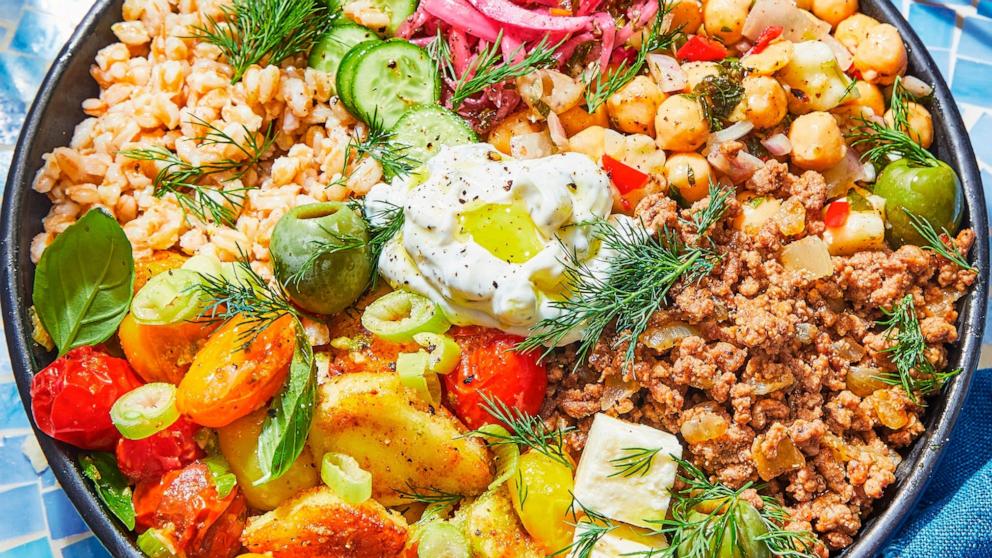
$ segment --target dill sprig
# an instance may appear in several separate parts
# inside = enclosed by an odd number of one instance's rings
[[[201,281],[189,288],[205,301],[205,306],[200,313],[200,318],[209,321],[226,322],[238,316],[248,326],[239,335],[239,339],[242,343],[241,348],[247,348],[264,329],[288,314],[299,319],[300,313],[292,304],[281,286],[270,284],[253,269],[247,256],[242,254],[236,265],[233,273],[215,275],[200,273]]]
[[[623,219],[615,225],[601,220],[590,223],[593,237],[599,240],[606,251],[606,274],[589,268],[574,251],[566,257],[564,274],[568,295],[564,300],[551,302],[557,314],[543,319],[531,329],[531,335],[516,348],[521,351],[542,349],[546,355],[576,328],[582,328],[583,332],[577,352],[577,363],[584,362],[608,326],[615,321],[615,330],[621,333],[616,345],[626,342],[626,368],[632,368],[637,341],[646,329],[652,315],[666,302],[670,290],[680,281],[688,283],[697,281],[712,272],[717,256],[712,250],[686,245],[674,231],[666,229],[657,234],[650,234],[642,222]]]
[[[475,60],[455,83],[451,99],[452,108],[456,109],[468,98],[497,84],[526,75],[536,70],[545,68],[555,63],[555,52],[562,43],[550,45],[547,35],[535,45],[529,48],[529,52],[519,61],[513,62],[523,50],[525,45],[520,45],[504,60],[501,46],[503,38],[501,30],[495,41],[481,50]]]
[[[242,124],[244,139],[240,142],[210,122],[194,115],[189,123],[208,129],[205,134],[191,139],[205,146],[232,146],[244,156],[238,159],[226,158],[194,165],[170,150],[160,146],[122,150],[120,154],[133,160],[163,163],[153,182],[153,195],[157,197],[173,194],[182,208],[201,221],[233,226],[243,205],[247,192],[251,187],[224,188],[223,184],[242,179],[247,172],[258,164],[271,147],[275,139],[274,128],[271,123],[261,138]],[[220,187],[212,187],[201,184],[207,176],[226,175],[223,179],[219,179]]]
[[[452,56],[449,44],[444,36],[441,28],[439,27],[434,38],[424,47],[430,57],[435,63],[435,72],[440,78],[453,83],[457,82],[458,78],[452,62]]]
[[[641,45],[633,61],[625,61],[618,65],[614,70],[605,72],[598,62],[584,75],[583,80],[586,87],[585,100],[588,112],[594,112],[612,95],[632,81],[644,68],[647,62],[647,57],[650,53],[670,48],[678,38],[682,36],[681,26],[665,31],[665,17],[671,12],[672,6],[665,0],[661,0],[659,10],[643,35]]]
[[[847,136],[852,147],[866,149],[861,156],[862,160],[872,162],[879,170],[893,160],[908,159],[914,164],[920,166],[933,167],[938,165],[939,161],[935,156],[916,142],[909,134],[911,127],[908,120],[909,108],[908,103],[916,99],[903,88],[900,77],[894,81],[889,107],[892,114],[892,125],[858,116],[858,124]]]
[[[395,490],[396,494],[405,500],[412,502],[422,503],[431,506],[441,506],[457,504],[464,496],[448,492],[432,487],[419,487],[408,481],[407,486],[408,490]]]
[[[939,234],[928,220],[912,212],[904,206],[903,210],[910,220],[910,224],[925,241],[927,245],[922,248],[937,254],[965,270],[974,271],[978,269],[968,262],[965,256],[954,243],[953,238],[946,228],[942,228]]]
[[[728,202],[735,190],[731,187],[722,185],[711,179],[708,188],[708,203],[703,209],[693,214],[688,222],[695,228],[696,234],[701,236],[706,234],[712,226],[722,219],[728,209]]]
[[[620,476],[625,478],[637,476],[644,476],[650,471],[655,457],[661,450],[661,448],[645,448],[631,447],[629,448],[623,448],[624,455],[610,460],[610,465],[618,470],[609,475],[610,478]]]
[[[331,241],[313,240],[309,242],[310,253],[305,261],[300,265],[298,270],[287,278],[286,284],[296,286],[311,273],[319,260],[325,256],[360,248],[368,244],[365,240],[354,235],[343,235],[327,229],[321,225],[322,230],[331,237]]]
[[[917,316],[913,295],[907,294],[895,304],[891,310],[881,309],[885,319],[876,322],[885,328],[883,332],[885,338],[895,342],[892,346],[884,350],[890,361],[896,367],[896,372],[885,372],[875,377],[888,385],[901,386],[913,402],[917,402],[917,393],[929,395],[939,390],[947,380],[960,373],[960,369],[944,372],[937,371],[925,355],[927,347]]]
[[[737,59],[727,59],[720,63],[720,70],[718,74],[707,76],[693,89],[692,97],[699,102],[705,117],[709,123],[711,130],[717,130],[722,129],[727,118],[742,99],[744,91],[742,83],[742,69]]]
[[[419,163],[408,154],[409,146],[395,141],[393,132],[385,129],[376,109],[369,121],[366,134],[363,138],[354,137],[350,140],[346,150],[346,165],[353,152],[359,157],[370,157],[379,163],[387,177],[402,177],[408,175]]]
[[[748,489],[760,490],[763,486],[748,482],[736,490],[719,483],[711,482],[703,471],[687,461],[671,456],[685,473],[679,473],[679,478],[685,485],[684,489],[672,492],[671,518],[651,521],[659,526],[652,534],[667,536],[670,547],[636,552],[629,556],[674,558],[676,556],[713,557],[720,555],[729,536],[729,548],[742,555],[748,554],[744,545],[750,542],[762,543],[771,555],[788,558],[816,558],[817,539],[810,531],[794,531],[783,528],[789,516],[780,502],[771,496],[760,496],[763,504],[759,510],[742,497]],[[760,519],[764,532],[755,535],[753,519]]]
[[[572,516],[572,521],[568,523],[575,528],[576,535],[573,541],[568,545],[548,555],[549,557],[562,556],[569,558],[591,558],[596,546],[601,539],[620,526],[607,517],[585,506],[574,497],[569,512]],[[580,510],[575,510],[577,505]]]
[[[519,409],[510,407],[504,402],[485,393],[481,393],[483,401],[480,407],[508,429],[509,433],[505,435],[487,430],[473,430],[466,436],[483,438],[490,446],[511,444],[526,446],[570,468],[574,466],[565,452],[564,445],[564,436],[575,428],[571,427],[550,429],[542,418],[531,415]]]
[[[193,27],[192,38],[205,41],[218,47],[234,70],[231,83],[237,83],[251,65],[263,63],[277,65],[287,58],[308,51],[320,34],[324,32],[332,18],[328,17],[326,5],[322,0],[234,0],[233,4],[220,6],[223,16],[221,20],[208,16],[205,24]]]
[[[386,244],[402,230],[405,221],[403,207],[384,201],[377,202],[372,210],[364,202],[357,199],[353,199],[348,202],[350,208],[357,212],[367,224],[369,233],[369,239],[367,244],[372,267],[372,289],[376,285],[378,274],[378,266],[380,257]]]

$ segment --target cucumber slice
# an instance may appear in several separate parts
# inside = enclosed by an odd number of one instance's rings
[[[382,43],[380,40],[376,39],[357,44],[347,51],[339,65],[336,74],[336,90],[337,94],[348,110],[354,115],[359,116],[351,100],[351,96],[353,79],[355,75],[355,65],[365,52],[374,47]]]
[[[417,8],[418,0],[372,0],[372,3],[375,7],[389,15],[390,20],[384,31],[389,36],[394,36],[397,30],[400,26]]]
[[[385,129],[392,129],[401,116],[412,106],[419,104],[433,105],[438,101],[440,89],[437,73],[430,57],[423,49],[405,40],[393,39],[372,47],[360,55],[354,63],[350,84],[350,103],[356,108],[353,113],[369,123],[376,118]]]
[[[396,143],[408,146],[405,154],[420,164],[424,163],[438,152],[443,145],[458,145],[477,142],[478,138],[468,123],[455,113],[439,105],[418,105],[407,110],[399,120],[394,129],[394,139]]]
[[[335,25],[317,41],[311,51],[308,63],[309,67],[335,75],[343,58],[352,47],[363,42],[370,41],[378,42],[378,38],[374,32],[360,25],[349,23],[341,23]]]

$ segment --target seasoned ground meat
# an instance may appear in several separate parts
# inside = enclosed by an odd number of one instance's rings
[[[711,274],[694,283],[676,285],[646,334],[677,322],[695,331],[664,351],[638,345],[634,364],[626,368],[620,334],[604,335],[588,362],[575,366],[574,351],[557,354],[543,416],[555,424],[576,426],[569,442],[571,450],[581,450],[593,414],[604,412],[680,435],[688,458],[716,480],[733,487],[764,480],[792,513],[791,525],[812,529],[829,548],[838,549],[850,544],[876,499],[894,482],[899,453],[922,433],[922,406],[897,386],[877,386],[870,394],[860,385],[849,385],[851,370],[892,371],[888,350],[893,343],[875,323],[904,296],[912,295],[920,312],[920,329],[928,345],[927,355],[937,367],[946,364],[946,344],[957,341],[955,302],[966,292],[977,276],[917,247],[909,246],[833,257],[834,274],[817,280],[784,268],[779,259],[783,246],[801,237],[823,232],[821,214],[829,187],[817,172],[792,175],[786,165],[771,160],[738,189],[781,199],[783,210],[752,235],[733,226],[741,207],[731,199],[726,215],[707,235],[721,257]],[[683,209],[664,194],[651,194],[642,200],[635,212],[651,230],[674,230],[690,246],[701,242],[691,224],[691,216],[705,207],[705,200]],[[975,239],[973,231],[965,230],[953,240],[965,254]]]

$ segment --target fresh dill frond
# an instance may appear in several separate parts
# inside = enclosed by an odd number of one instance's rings
[[[411,502],[421,503],[433,506],[435,505],[440,506],[457,504],[463,497],[462,495],[448,492],[432,487],[418,487],[408,480],[407,486],[408,490],[395,490],[396,494],[400,497]]]
[[[974,271],[978,269],[968,262],[965,256],[954,243],[953,238],[947,229],[942,228],[942,234],[938,233],[928,220],[912,212],[904,206],[903,210],[910,220],[910,224],[925,241],[927,245],[922,248],[937,254],[965,270]]]
[[[560,556],[567,558],[590,558],[600,540],[620,526],[607,517],[585,506],[573,497],[573,501],[569,511],[572,516],[572,521],[568,523],[574,527],[576,533],[573,541],[568,545],[548,555],[549,557]]]
[[[321,227],[323,231],[331,237],[331,241],[315,240],[309,242],[310,253],[305,261],[300,265],[298,270],[288,277],[286,283],[288,285],[298,286],[313,270],[319,260],[325,256],[360,248],[367,244],[365,240],[355,235],[342,235]]]
[[[348,206],[358,213],[367,224],[369,233],[369,240],[367,244],[372,267],[372,288],[374,288],[377,280],[379,260],[386,244],[402,230],[405,220],[403,208],[394,204],[385,201],[377,202],[373,215],[365,203],[357,199],[351,199]]]
[[[517,497],[521,510],[524,508],[529,494],[529,488],[528,483],[524,482],[522,470],[518,468],[517,473],[517,478],[516,487]]]
[[[234,70],[231,83],[237,83],[250,66],[257,64],[278,65],[285,59],[308,51],[333,18],[328,16],[326,3],[321,0],[234,0],[232,4],[219,6],[224,16],[219,19],[210,16],[206,16],[206,22],[193,28],[192,38],[205,41],[218,47]]]
[[[617,471],[609,475],[610,478],[620,476],[625,478],[630,477],[646,475],[650,470],[653,464],[654,459],[661,450],[661,448],[642,448],[633,447],[629,448],[623,448],[624,455],[610,460],[610,463]]]
[[[516,347],[518,351],[542,350],[545,356],[577,327],[583,329],[577,352],[577,363],[584,362],[609,325],[615,322],[615,330],[621,333],[616,345],[626,342],[626,368],[632,369],[637,342],[648,326],[651,316],[667,302],[669,292],[680,280],[689,283],[698,281],[712,271],[718,256],[710,250],[686,245],[675,232],[667,229],[652,235],[642,222],[624,219],[615,225],[601,220],[585,225],[592,227],[592,236],[601,242],[608,255],[605,263],[606,273],[590,269],[575,252],[570,254],[564,264],[564,283],[569,294],[564,300],[553,301],[551,305],[557,314],[540,320],[532,329],[530,336]]]
[[[723,128],[726,120],[743,97],[744,91],[742,83],[743,71],[738,60],[734,59],[727,59],[720,63],[720,71],[715,75],[706,76],[693,90],[692,96],[699,102],[705,117],[709,123],[711,130],[719,130]]]
[[[667,0],[661,0],[658,11],[642,37],[641,45],[633,61],[624,61],[612,71],[604,71],[598,62],[582,78],[586,87],[585,100],[588,112],[595,112],[608,98],[631,82],[645,67],[648,55],[654,52],[671,48],[683,34],[680,26],[674,29],[664,30],[666,16],[671,12],[672,7]]]
[[[852,148],[865,149],[861,156],[862,160],[872,162],[879,170],[893,160],[908,159],[915,165],[929,167],[937,166],[940,162],[935,156],[916,142],[910,135],[911,128],[908,119],[909,109],[908,102],[915,98],[904,89],[901,83],[901,78],[897,77],[893,84],[890,106],[892,125],[862,117],[857,118],[858,125],[846,135]]]
[[[453,65],[450,46],[443,33],[441,28],[439,27],[434,38],[424,47],[426,51],[435,64],[435,72],[442,80],[454,83],[458,81],[457,75]]]
[[[274,286],[266,281],[251,266],[247,255],[243,254],[235,264],[234,273],[216,275],[200,273],[201,281],[189,289],[206,302],[198,317],[207,321],[226,322],[238,316],[247,326],[239,335],[242,349],[247,348],[261,332],[273,323],[287,315],[300,318],[300,313],[290,301],[288,296],[280,286]]]
[[[570,468],[574,466],[565,452],[564,445],[564,436],[575,428],[571,427],[561,428],[549,428],[542,418],[531,415],[519,409],[510,407],[504,402],[485,393],[481,393],[483,401],[480,407],[508,429],[508,434],[504,435],[486,430],[473,430],[466,436],[483,438],[490,446],[510,444],[525,446]]]
[[[408,175],[419,163],[408,154],[409,146],[395,141],[393,132],[383,126],[376,109],[368,124],[367,132],[363,138],[351,138],[346,151],[350,159],[352,151],[359,157],[370,157],[379,163],[387,177],[402,177]]]
[[[495,41],[482,49],[473,62],[454,85],[451,100],[452,108],[457,109],[465,100],[474,95],[500,83],[526,75],[536,70],[548,67],[555,63],[555,52],[562,42],[550,46],[547,35],[531,48],[520,61],[514,61],[523,50],[525,45],[518,46],[504,61],[502,50],[503,35],[501,30]]]
[[[728,208],[728,202],[734,193],[734,188],[722,185],[711,179],[708,188],[708,204],[701,210],[692,215],[689,222],[695,230],[697,235],[705,235],[710,229],[715,224],[725,215]]]
[[[719,556],[728,546],[736,553],[747,556],[746,541],[756,541],[764,544],[769,553],[777,557],[800,558],[816,558],[817,539],[811,532],[787,530],[784,526],[788,519],[788,513],[776,498],[761,495],[762,505],[759,510],[742,497],[750,489],[761,490],[763,486],[748,482],[736,490],[719,483],[711,482],[705,473],[694,465],[673,455],[672,459],[686,472],[678,474],[685,487],[672,493],[670,519],[652,520],[658,526],[652,534],[666,536],[670,546],[664,549],[655,549],[636,552],[629,556],[673,558],[677,556],[710,557]],[[747,516],[760,518],[764,533],[755,533],[753,521],[750,525]]]
[[[926,355],[927,345],[919,323],[912,294],[907,294],[895,304],[891,310],[880,309],[886,318],[876,323],[884,328],[883,335],[895,344],[883,351],[896,368],[896,372],[885,372],[874,377],[886,384],[901,387],[915,404],[917,401],[917,392],[925,396],[940,390],[946,381],[960,373],[960,369],[945,372],[937,371]]]

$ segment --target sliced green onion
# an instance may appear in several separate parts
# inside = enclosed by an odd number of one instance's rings
[[[210,275],[217,276],[221,274],[222,270],[222,264],[218,258],[212,255],[202,254],[198,254],[188,259],[181,267],[181,269],[188,270],[206,275]]]
[[[455,526],[447,522],[435,522],[425,526],[420,535],[418,543],[418,558],[470,558],[471,554],[468,542],[464,534]]]
[[[397,358],[396,371],[403,385],[414,390],[420,398],[433,405],[439,404],[441,400],[441,386],[437,375],[429,370],[429,355],[423,350],[413,353],[400,353]]]
[[[489,490],[495,489],[515,475],[517,471],[520,454],[519,445],[512,443],[489,444],[489,448],[494,454],[496,459],[497,471],[496,477],[489,486]],[[485,439],[500,440],[505,440],[509,438],[509,433],[503,426],[495,424],[489,424],[481,427],[477,430]]]
[[[160,273],[152,277],[135,295],[131,306],[132,314],[139,323],[153,325],[166,325],[194,319],[198,316],[203,306],[203,302],[198,292],[193,287],[201,282],[201,277],[197,272],[186,269],[175,269]]]
[[[411,342],[415,334],[424,332],[443,333],[450,327],[450,323],[436,304],[424,296],[404,291],[394,291],[372,302],[365,310],[361,319],[362,325],[371,332],[383,339],[395,342]]]
[[[231,492],[237,484],[237,478],[231,470],[228,462],[224,456],[220,454],[216,454],[205,458],[202,461],[207,467],[211,475],[211,479],[220,498],[226,498]]]
[[[443,334],[423,332],[413,335],[414,341],[427,350],[429,356],[428,369],[438,374],[447,374],[453,371],[458,365],[461,354],[461,349],[457,342],[449,336]]]
[[[123,395],[113,405],[110,412],[112,422],[125,438],[135,440],[147,438],[171,426],[180,417],[176,404],[176,387],[172,384],[160,382],[145,384]]]
[[[177,558],[179,554],[171,538],[162,530],[155,528],[151,528],[138,536],[136,541],[139,548],[144,554],[150,558]]]
[[[323,455],[321,466],[321,479],[329,487],[343,500],[353,505],[361,504],[371,497],[372,489],[372,477],[371,473],[361,468],[357,461],[347,454],[330,452]]]

